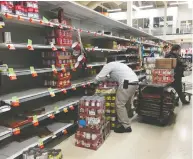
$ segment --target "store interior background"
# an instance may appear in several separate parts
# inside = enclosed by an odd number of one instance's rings
[[[65,159],[115,159],[119,158],[126,159],[192,159],[192,101],[190,105],[184,106],[180,105],[175,109],[176,119],[169,125],[162,127],[139,122],[138,117],[134,116],[132,119],[132,126],[133,132],[129,134],[115,134],[113,131],[103,145],[96,151],[80,148],[75,146],[75,139],[74,135],[69,137],[64,135],[55,139],[47,144],[45,148],[57,148],[62,149],[63,157]],[[182,45],[183,53],[192,54],[193,18],[193,1],[189,0],[190,1],[127,1],[77,1],[76,3],[101,13],[115,20],[116,20],[165,40]],[[67,17],[71,18],[72,26],[78,28],[82,28],[93,31],[106,30],[106,31],[111,30],[111,24],[105,24],[105,21],[103,20],[104,25],[100,25],[102,19],[93,19],[92,14],[84,12],[79,13],[80,10],[76,10],[69,7],[68,8],[69,2],[55,1],[44,2],[38,1],[41,13],[40,14],[50,19],[55,18],[59,7],[63,8]],[[29,56],[26,54],[26,50],[22,51],[18,50],[11,52],[2,50],[1,53],[10,64],[14,67],[18,66],[28,67],[35,63],[38,67],[42,64],[40,51],[35,52]],[[25,27],[21,35],[20,33],[21,29],[20,24],[12,24],[14,25],[6,27],[12,32],[12,41],[19,43],[23,43],[29,37],[29,33],[31,33],[30,38],[36,43],[44,45],[44,28],[37,28]],[[192,93],[192,76],[191,74],[183,79],[184,82],[189,85],[187,92]],[[33,88],[37,87],[37,83],[29,82],[24,85],[17,85],[13,88],[25,88],[26,87]],[[31,107],[43,105],[49,97],[45,97],[37,102],[33,101],[30,105]],[[6,91],[10,93],[13,89],[12,83],[4,86]],[[105,51],[103,52],[92,52],[93,56],[104,57]],[[26,76],[21,78],[17,81],[28,81],[32,76]],[[113,30],[114,36],[121,36],[125,34],[120,35]],[[87,35],[82,37],[86,43]],[[14,59],[9,59],[8,56],[14,56]],[[12,26],[16,26],[13,31]],[[28,103],[24,103],[29,107]]]

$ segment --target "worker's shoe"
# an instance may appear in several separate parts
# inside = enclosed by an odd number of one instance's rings
[[[131,127],[125,128],[123,127],[125,126],[121,126],[119,127],[114,129],[114,132],[119,133],[127,133],[132,132],[132,131]]]

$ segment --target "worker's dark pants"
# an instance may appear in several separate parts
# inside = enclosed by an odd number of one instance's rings
[[[178,94],[179,97],[182,103],[185,101],[185,97],[183,92],[182,91],[182,78],[181,77],[177,77],[176,79],[175,77],[174,83],[173,81],[172,85]]]

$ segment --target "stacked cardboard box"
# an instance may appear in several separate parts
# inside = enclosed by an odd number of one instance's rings
[[[108,82],[102,82],[100,83],[98,88],[96,89],[96,93],[104,96],[105,98],[105,114],[106,120],[110,122],[111,127],[112,131],[117,125],[117,119],[115,103],[116,97],[116,91],[118,84],[116,82],[112,82],[106,81]]]
[[[79,147],[82,147],[90,149],[97,150],[102,144],[110,132],[110,123],[105,121],[105,101],[104,97],[98,96],[85,96],[81,98],[79,104],[79,120],[78,129],[75,135],[76,141],[75,145]]]

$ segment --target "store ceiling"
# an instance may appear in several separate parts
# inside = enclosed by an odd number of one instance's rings
[[[125,11],[127,10],[127,6],[126,1],[78,1],[76,2],[82,5],[86,6],[91,9],[93,9],[97,11],[105,11],[115,9],[122,9],[120,10]],[[143,10],[146,9],[159,8],[163,8],[166,1],[133,1],[133,6],[134,4],[137,8],[138,7]],[[181,5],[180,3],[186,2],[184,1],[168,1],[167,4],[168,8],[172,3],[176,3],[177,4],[171,6],[175,6]],[[150,7],[147,7],[148,6]]]

